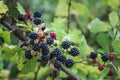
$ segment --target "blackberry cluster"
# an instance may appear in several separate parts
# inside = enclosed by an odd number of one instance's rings
[[[103,62],[107,62],[109,59],[107,55],[102,55],[101,59],[102,59]]]
[[[27,50],[25,53],[25,57],[26,59],[30,59],[34,56],[31,55],[31,50]]]
[[[79,52],[80,51],[76,48],[71,48],[70,53],[70,55],[74,56],[78,56]]]
[[[54,39],[52,38],[48,38],[46,42],[47,42],[48,45],[50,45],[54,43]]]
[[[70,41],[63,41],[62,44],[62,48],[64,49],[68,49],[70,47],[71,43]]]
[[[38,34],[35,32],[30,32],[29,36],[31,40],[32,39],[34,40],[38,38]]]
[[[91,52],[90,55],[91,60],[92,59],[96,59],[97,57],[97,53],[95,52]]]
[[[68,68],[70,68],[74,65],[74,61],[71,59],[67,59],[65,63],[65,66]]]

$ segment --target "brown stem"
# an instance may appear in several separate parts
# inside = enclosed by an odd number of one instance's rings
[[[68,0],[68,10],[67,23],[67,33],[69,33],[70,23],[70,10],[71,4],[71,0]]]
[[[82,80],[78,78],[73,74],[63,67],[60,69],[71,77],[74,79],[72,80]]]
[[[38,67],[35,73],[34,80],[37,80],[38,73],[41,66],[41,63],[39,63]]]
[[[26,41],[27,43],[28,39],[24,36],[22,31],[17,31],[16,29],[3,19],[0,21],[0,23],[5,27],[6,27],[11,31],[13,31],[13,34],[21,40],[24,41]]]

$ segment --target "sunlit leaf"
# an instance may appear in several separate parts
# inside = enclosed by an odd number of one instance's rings
[[[105,32],[109,30],[110,30],[111,26],[108,24],[96,18],[97,19],[95,19],[90,23],[88,24],[88,28],[92,33]]]
[[[113,12],[115,11],[111,12],[109,15],[109,18],[110,22],[113,27],[117,25],[119,21],[119,18],[117,12]]]
[[[24,9],[21,5],[22,4],[17,3],[17,9],[21,14],[25,14],[25,10]]]

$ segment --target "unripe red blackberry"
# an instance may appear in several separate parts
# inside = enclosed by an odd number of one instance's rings
[[[26,19],[31,19],[31,14],[28,10],[25,15]]]
[[[101,65],[97,67],[99,68],[98,69],[101,71],[105,68],[103,67],[105,66]]]
[[[93,62],[95,64],[99,63],[98,62],[98,59],[93,59],[92,63]]]
[[[54,32],[50,32],[50,37],[54,39],[56,39],[56,33]]]
[[[108,56],[110,61],[111,61],[115,59],[115,55],[111,54]]]
[[[107,75],[108,76],[113,76],[114,75],[114,71],[111,69],[110,69]]]

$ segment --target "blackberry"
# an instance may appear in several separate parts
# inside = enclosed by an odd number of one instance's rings
[[[48,55],[44,55],[41,57],[42,61],[48,61],[49,60],[49,56]]]
[[[35,18],[34,18],[33,22],[35,23],[33,24],[39,25],[41,23],[41,19],[37,17]]]
[[[34,44],[32,47],[33,50],[35,51],[39,51],[40,49],[40,45],[38,44]]]
[[[90,54],[90,58],[93,59],[97,58],[97,53],[95,52],[91,52]]]
[[[70,68],[74,65],[74,61],[71,59],[67,59],[65,63],[65,66],[68,68]]]
[[[46,42],[47,42],[48,45],[50,45],[54,43],[54,39],[52,38],[48,38]]]
[[[56,58],[56,54],[52,51],[50,54],[50,60],[54,58],[55,56]]]
[[[41,42],[41,47],[44,51],[47,47],[48,49],[48,44],[44,42],[42,44]]]
[[[61,50],[58,48],[54,49],[50,54],[50,59],[54,59],[52,58],[57,57],[62,54]]]
[[[98,67],[99,71],[101,71],[105,68],[103,67],[105,66],[101,65]]]
[[[31,46],[32,45],[34,45],[34,40],[32,38],[30,41]]]
[[[62,63],[60,61],[56,60],[54,63],[54,67],[58,69],[61,69],[62,67]]]
[[[34,56],[31,55],[31,50],[27,50],[25,53],[25,57],[26,59],[30,59]]]
[[[79,50],[76,48],[71,48],[70,53],[70,55],[75,56],[77,56],[79,54]]]
[[[71,45],[70,41],[63,41],[62,44],[63,49],[68,49],[70,46]]]
[[[20,21],[24,21],[26,19],[25,15],[21,14],[19,14],[18,18]]]
[[[102,57],[101,57],[103,62],[107,62],[109,58],[108,57],[107,55],[102,55]]]
[[[50,32],[50,37],[54,39],[56,39],[56,33],[54,32]]]
[[[63,63],[67,62],[66,61],[66,57],[64,55],[60,55],[57,59],[59,61]]]
[[[29,37],[34,40],[38,38],[38,34],[35,32],[30,32]]]
[[[115,59],[115,55],[111,54],[108,56],[110,61],[111,61]]]
[[[42,55],[48,55],[50,51],[48,47],[44,49],[42,49]]]
[[[41,11],[38,10],[34,12],[34,17],[39,17],[40,19],[41,15]]]

